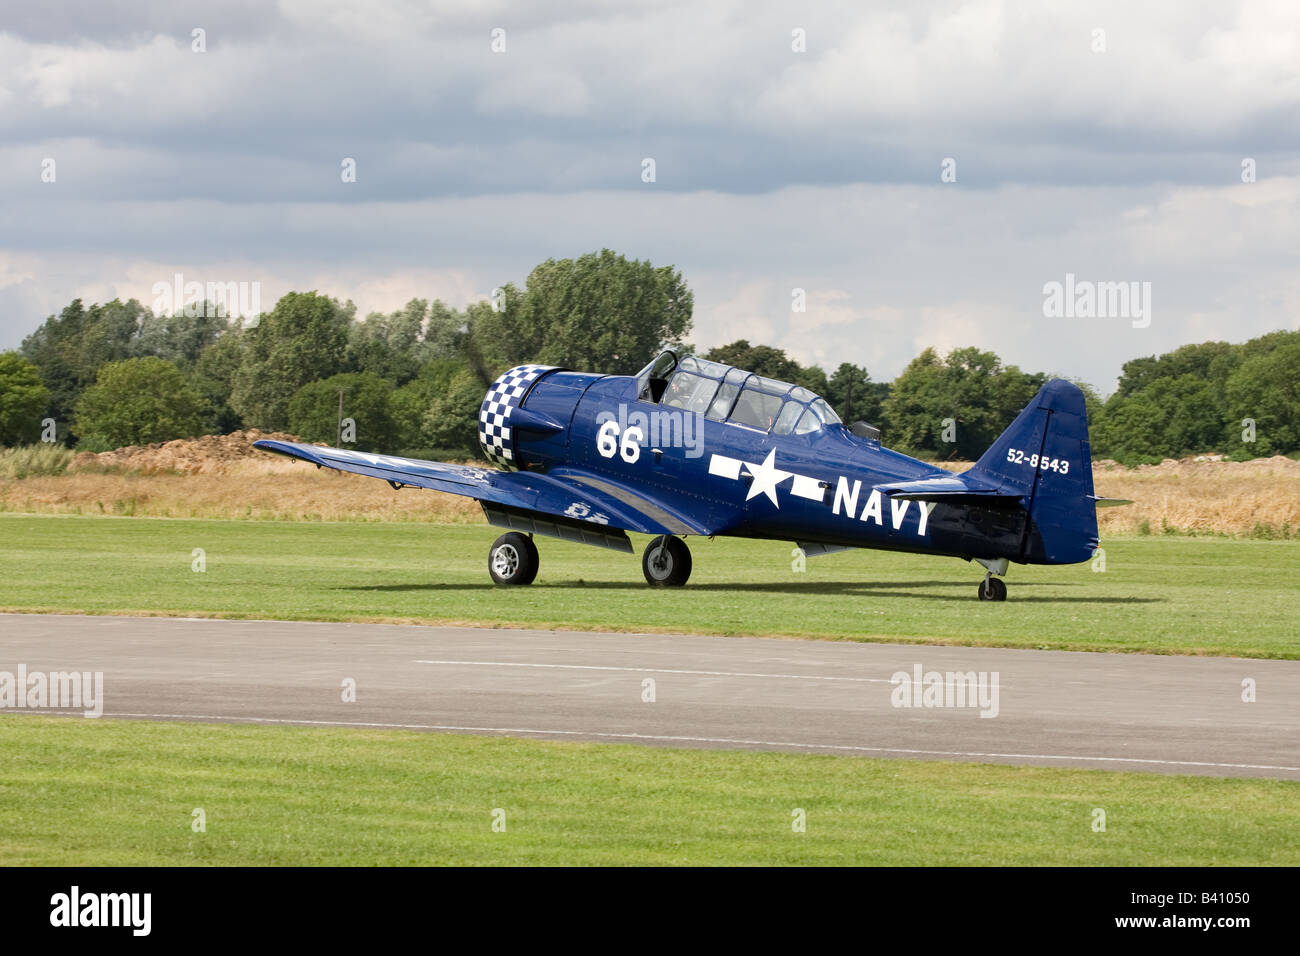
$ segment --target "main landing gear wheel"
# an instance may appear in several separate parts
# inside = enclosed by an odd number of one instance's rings
[[[531,537],[517,532],[502,534],[491,546],[488,564],[490,574],[495,584],[509,586],[519,586],[531,584],[535,579],[539,565],[539,557],[537,549]]]
[[[980,583],[978,591],[979,601],[1005,601],[1007,594],[1006,583],[990,574]]]
[[[653,539],[646,548],[643,557],[643,572],[647,582],[652,586],[680,587],[686,583],[692,570],[692,561],[688,547],[681,539],[665,535]]]

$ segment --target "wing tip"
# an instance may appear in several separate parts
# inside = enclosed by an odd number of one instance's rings
[[[302,460],[321,465],[319,458],[310,449],[314,447],[271,439],[259,439],[252,444],[254,448],[267,452],[295,459]]]

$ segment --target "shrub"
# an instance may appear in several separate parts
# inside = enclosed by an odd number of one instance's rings
[[[95,385],[86,390],[76,405],[73,432],[90,447],[112,448],[195,436],[202,431],[207,411],[205,403],[174,364],[156,357],[144,357],[109,363],[100,368]]]

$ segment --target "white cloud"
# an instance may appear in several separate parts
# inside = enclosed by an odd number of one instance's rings
[[[1022,139],[1033,122],[1053,131],[1074,123],[1096,129],[1212,135],[1239,128],[1272,109],[1294,110],[1300,102],[1300,10],[1288,3],[1198,6],[1186,3],[1106,3],[1083,6],[1019,6],[993,0],[863,12],[841,34],[810,42],[810,62],[792,62],[760,94],[750,117],[755,124],[829,129],[837,124],[882,124],[912,131],[946,122],[957,136],[961,130],[1016,130]],[[1093,29],[1105,30],[1105,52],[1093,52]]]

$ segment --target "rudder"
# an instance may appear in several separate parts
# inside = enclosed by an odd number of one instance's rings
[[[1097,548],[1098,542],[1086,405],[1082,390],[1068,381],[1057,378],[1046,383],[1021,413],[963,477],[1019,494],[1028,515],[1018,560],[1028,563],[1061,564],[1089,560]]]

